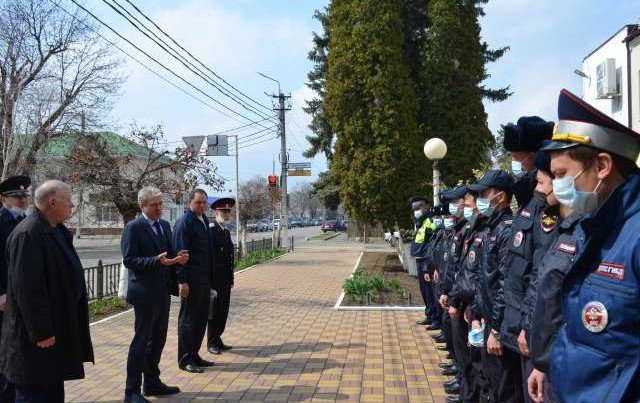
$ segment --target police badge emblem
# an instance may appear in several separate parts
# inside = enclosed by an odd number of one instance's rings
[[[587,330],[593,333],[599,333],[603,331],[608,324],[608,313],[606,307],[601,302],[597,301],[591,301],[587,302],[582,310],[582,320],[583,324]]]
[[[468,259],[470,263],[474,263],[476,259],[476,254],[473,250],[469,252]]]
[[[545,233],[549,233],[553,231],[556,225],[557,221],[556,217],[544,214],[543,215],[540,222],[541,228]]]
[[[522,244],[524,239],[524,235],[523,231],[519,231],[515,234],[513,242],[513,246],[517,248],[518,247]]]

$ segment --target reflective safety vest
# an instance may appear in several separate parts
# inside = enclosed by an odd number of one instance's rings
[[[436,227],[434,223],[428,218],[426,218],[423,222],[421,226],[417,231],[414,242],[417,244],[422,244],[425,242],[427,230],[431,232],[435,231]]]

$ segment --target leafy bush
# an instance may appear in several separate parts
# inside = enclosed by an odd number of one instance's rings
[[[261,250],[250,253],[246,256],[237,262],[235,270],[240,270],[260,263],[274,258],[283,254],[284,252],[283,250],[276,248],[270,248],[272,249]]]
[[[405,290],[397,279],[391,279],[388,283],[389,288],[391,289],[399,295],[403,299],[407,297],[407,295],[406,290]]]
[[[367,294],[369,294],[372,289],[371,283],[367,277],[362,275],[355,275],[355,272],[353,277],[347,279],[343,285],[343,289],[346,295],[348,295],[354,298],[358,298],[360,302],[364,302],[364,299]]]
[[[89,302],[89,312],[90,316],[97,316],[105,314],[111,312],[115,309],[120,309],[126,307],[126,302],[118,297],[109,297],[107,298],[99,299]]]
[[[378,291],[382,291],[384,288],[385,287],[384,282],[382,278],[378,276],[375,276],[370,279],[371,286],[374,290]]]

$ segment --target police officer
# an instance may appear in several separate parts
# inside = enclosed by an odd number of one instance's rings
[[[442,264],[442,249],[444,230],[443,210],[442,206],[434,206],[431,210],[431,214],[435,229],[429,239],[426,252],[426,265],[427,277],[424,278],[431,286],[432,295],[428,296],[432,305],[432,323],[426,327],[426,330],[441,330],[442,309],[438,301],[440,294],[439,268]]]
[[[503,292],[503,282],[507,257],[509,250],[511,237],[512,213],[510,207],[513,180],[509,174],[503,171],[489,171],[478,184],[470,186],[469,189],[479,194],[476,202],[480,215],[484,222],[483,229],[477,235],[480,239],[481,246],[476,260],[479,260],[480,272],[479,287],[472,308],[472,319],[481,318],[483,323],[483,338],[485,346],[480,349],[482,366],[483,392],[490,402],[521,402],[520,395],[519,356],[514,352],[505,352],[500,341],[500,330],[504,305]]]
[[[6,262],[5,250],[8,238],[10,234],[19,222],[26,217],[27,211],[30,204],[30,198],[31,194],[30,189],[31,179],[27,176],[13,176],[0,183],[0,193],[2,200],[2,208],[0,208],[0,335],[2,330],[2,320],[6,302],[7,282],[7,276],[8,270]],[[14,400],[14,388],[0,373],[0,402],[8,402]]]
[[[558,111],[559,122],[554,131],[553,143],[544,148],[551,152],[551,168],[556,177],[553,183],[554,194],[561,204],[568,205],[576,212],[585,214],[575,233],[576,253],[564,282],[563,314],[565,323],[558,334],[551,354],[550,365],[551,382],[561,402],[635,402],[640,400],[640,239],[640,173],[636,163],[640,162],[640,135],[608,117],[570,92],[563,89],[559,96]]]
[[[524,319],[522,302],[525,298],[529,281],[534,253],[534,223],[539,209],[532,199],[536,176],[534,163],[536,151],[540,148],[544,140],[550,139],[553,128],[553,123],[544,120],[537,116],[520,118],[516,125],[509,124],[505,128],[504,140],[503,144],[505,149],[510,152],[512,159],[512,170],[517,179],[512,190],[519,206],[519,210],[514,219],[512,226],[512,237],[510,251],[507,257],[503,291],[505,304],[503,318],[500,331],[500,341],[503,347],[519,354],[529,355],[528,348],[525,344]],[[520,394],[524,394],[526,390],[526,377],[523,382]]]
[[[215,252],[214,271],[212,286],[213,291],[209,311],[207,334],[208,351],[213,354],[219,354],[223,351],[233,348],[223,343],[221,336],[224,332],[228,316],[230,304],[230,292],[234,285],[234,268],[235,264],[234,253],[234,245],[227,226],[230,221],[231,211],[236,201],[231,198],[220,198],[211,203],[211,208],[215,213],[215,221],[209,224],[211,238]]]
[[[562,323],[562,283],[576,252],[576,248],[573,235],[579,221],[580,215],[576,213],[567,205],[560,205],[553,192],[552,182],[554,177],[550,167],[550,155],[546,152],[539,152],[536,157],[536,162],[538,182],[534,195],[540,209],[552,215],[559,215],[560,221],[557,227],[557,237],[543,258],[538,269],[537,294],[531,319],[531,358],[534,368],[528,380],[529,396],[536,402],[556,403],[558,400],[554,393],[547,375],[549,366],[549,355],[558,331]]]
[[[469,222],[463,243],[458,265],[451,289],[448,295],[449,314],[451,318],[451,322],[453,337],[453,344],[460,377],[460,396],[450,396],[446,399],[450,402],[469,401],[476,401],[479,397],[480,379],[481,373],[479,351],[468,347],[469,323],[474,330],[480,327],[479,321],[471,319],[470,308],[476,293],[479,270],[478,266],[479,262],[478,257],[481,244],[478,235],[483,226],[483,219],[478,219],[479,213],[476,204],[477,193],[468,190],[464,200],[464,216]]]
[[[427,253],[428,240],[435,229],[435,226],[429,216],[430,208],[427,203],[427,199],[423,197],[412,197],[409,201],[411,205],[413,216],[412,218],[415,226],[415,235],[411,247],[411,256],[416,258],[418,279],[422,298],[425,305],[425,319],[417,322],[417,324],[424,325],[431,325],[434,321],[434,306],[432,286],[427,271],[426,253]]]

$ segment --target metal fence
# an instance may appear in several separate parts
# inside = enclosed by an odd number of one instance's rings
[[[103,264],[100,259],[97,266],[89,267],[84,269],[85,280],[87,289],[88,299],[93,300],[117,295],[118,291],[120,276],[120,263],[108,264]],[[254,239],[247,242],[246,249],[247,254],[263,250],[268,250],[274,248],[273,238],[264,238],[257,240]],[[242,258],[241,253],[242,249],[240,243],[235,246],[236,259]],[[287,251],[294,251],[294,237],[290,235]],[[282,239],[276,237],[275,248],[282,248]]]

